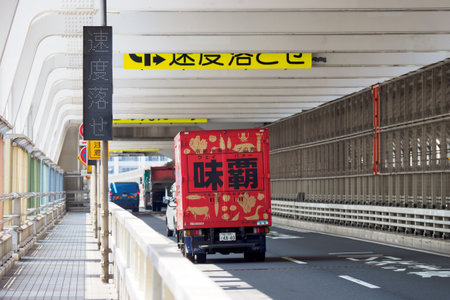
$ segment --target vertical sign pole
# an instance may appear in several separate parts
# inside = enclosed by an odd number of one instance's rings
[[[101,167],[102,171],[101,178],[102,183],[101,184],[102,192],[101,190],[102,208],[102,247],[101,251],[102,259],[102,281],[106,284],[109,280],[109,254],[110,252],[108,240],[109,236],[109,227],[108,192],[108,141],[101,140]]]
[[[102,140],[101,143],[101,181],[102,181],[101,185],[102,189],[101,192],[102,214],[102,247],[101,251],[102,261],[102,274],[101,278],[104,283],[108,283],[110,278],[109,271],[109,255],[110,251],[109,246],[109,223],[108,196],[108,140]],[[102,26],[107,26],[107,7],[106,0],[101,0],[100,9],[101,14],[102,12]]]
[[[93,198],[92,213],[93,224],[94,238],[97,239],[98,237],[98,228],[97,209],[97,198],[98,200],[97,193],[97,182],[98,178],[97,173],[97,165],[95,165],[94,167],[93,165],[92,180],[92,185],[91,183],[92,192],[91,194]]]

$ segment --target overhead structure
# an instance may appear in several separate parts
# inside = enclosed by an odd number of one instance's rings
[[[284,0],[173,1],[109,0],[108,5],[108,25],[113,26],[114,98],[113,109],[114,119],[206,119],[207,123],[163,124],[114,124],[113,139],[129,141],[146,140],[167,142],[180,129],[253,127],[272,122],[299,112],[444,59],[450,56],[450,2],[443,0],[422,1],[418,0],[342,1],[322,0],[308,1]],[[79,126],[82,118],[82,27],[99,24],[99,1],[89,0],[11,0],[0,2],[0,114],[3,124],[12,125],[9,133],[24,135],[55,163],[60,159],[65,139],[78,137],[68,135],[71,128]],[[241,54],[276,53],[312,53],[312,67],[308,69],[178,69],[136,70],[123,68],[125,53],[153,54],[158,53],[216,53]]]

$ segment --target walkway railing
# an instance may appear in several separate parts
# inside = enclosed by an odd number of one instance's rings
[[[0,226],[4,227],[0,234],[0,278],[12,267],[14,258],[16,261],[30,249],[38,238],[54,225],[55,221],[61,217],[65,211],[65,192],[59,192],[41,193],[30,192],[26,193],[20,193],[0,194],[0,202],[11,201],[12,214],[7,215],[3,215],[3,219],[0,220]],[[39,198],[39,206],[23,210],[21,201],[31,198]],[[43,197],[46,201],[40,201]]]
[[[111,244],[114,263],[114,281],[119,294],[119,299],[190,299],[195,300],[208,299],[229,299],[224,291],[198,269],[193,264],[178,253],[176,245],[168,239],[156,232],[142,221],[118,206],[110,202],[108,207],[111,214],[110,220],[112,233]]]
[[[435,238],[450,239],[450,210],[427,209],[364,205],[330,204],[332,203],[315,203],[296,201],[295,199],[289,200],[285,199],[281,200],[272,200],[272,215],[292,219],[356,227],[367,228],[427,236]]]

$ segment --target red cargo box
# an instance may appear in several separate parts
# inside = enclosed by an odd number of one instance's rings
[[[175,176],[174,167],[170,166],[163,166],[159,167],[151,167],[151,173],[150,177],[152,182],[164,182],[169,181],[174,182],[175,180]]]
[[[268,129],[238,129],[236,130],[182,131],[175,138],[175,156],[177,211],[177,229],[261,226],[271,226],[271,206]]]

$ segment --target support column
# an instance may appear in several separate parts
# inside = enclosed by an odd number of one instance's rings
[[[91,204],[92,209],[91,213],[93,224],[93,226],[94,238],[98,239],[98,228],[97,207],[97,198],[98,200],[97,193],[97,177],[98,179],[97,172],[97,165],[91,167],[94,169],[92,170],[91,189],[91,197],[92,197],[91,201],[93,201],[92,206]]]
[[[108,141],[101,141],[101,186],[102,188],[101,193],[102,213],[101,248],[101,252],[102,260],[101,264],[102,268],[102,275],[101,277],[103,282],[106,283],[109,281],[109,255],[110,251],[108,237],[109,239],[109,224],[108,193]]]

